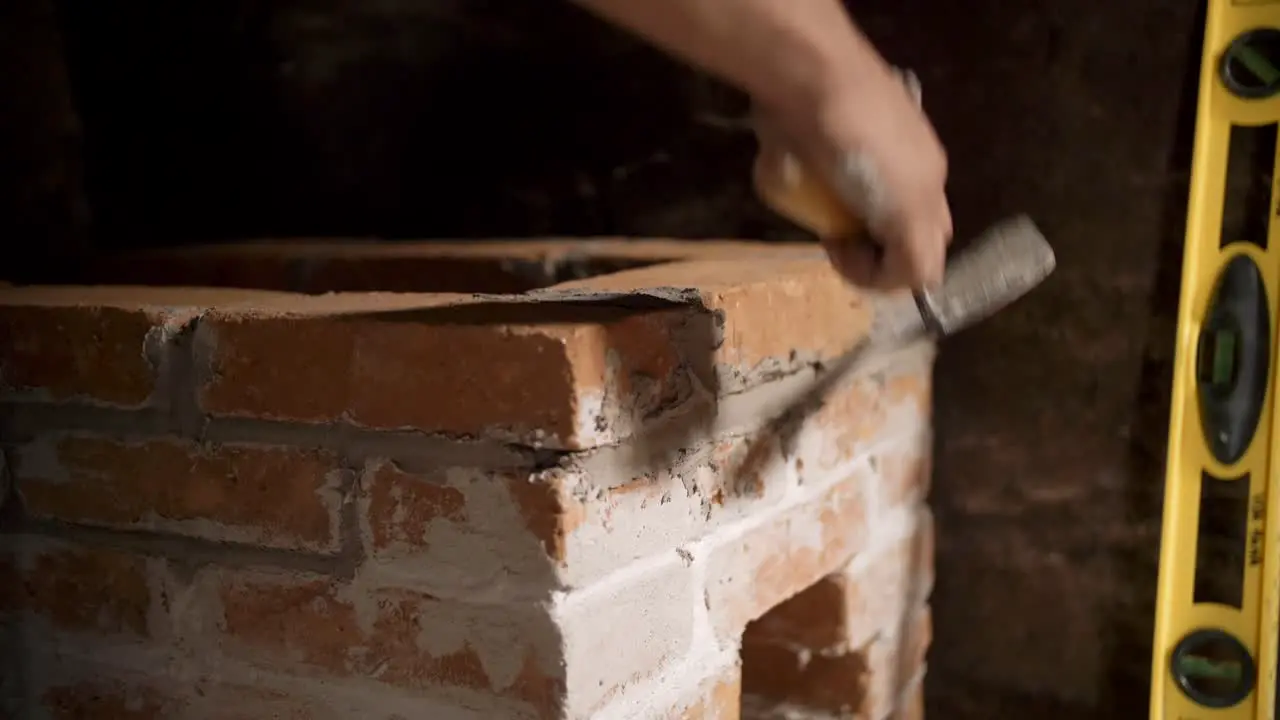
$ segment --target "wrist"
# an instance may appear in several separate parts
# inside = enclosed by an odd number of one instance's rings
[[[836,136],[858,131],[858,118],[876,104],[887,88],[897,88],[901,83],[892,67],[884,60],[861,34],[854,30],[848,42],[835,47],[812,46],[810,55],[794,65],[799,71],[772,83],[764,83],[751,90],[753,102],[766,114],[777,119],[788,132]]]

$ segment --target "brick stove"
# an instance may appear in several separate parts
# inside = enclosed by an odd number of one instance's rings
[[[0,566],[0,716],[28,718],[338,718],[460,720],[591,718],[920,718],[932,570],[932,524],[926,505],[933,347],[923,343],[871,359],[811,413],[772,423],[813,382],[815,367],[853,345],[869,326],[869,304],[837,278],[811,246],[604,240],[589,243],[491,242],[463,244],[267,243],[146,254],[102,272],[123,285],[0,289],[0,407],[5,458]]]

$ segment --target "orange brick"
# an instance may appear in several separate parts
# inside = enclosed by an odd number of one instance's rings
[[[697,697],[690,703],[687,699],[680,702],[680,707],[670,709],[663,717],[684,720],[738,720],[741,716],[741,698],[742,682],[740,665],[735,665],[704,681],[699,687]]]
[[[799,645],[814,651],[822,651],[861,646],[879,633],[893,631],[904,609],[923,601],[931,588],[933,573],[933,522],[927,509],[921,508],[916,530],[897,542],[871,551],[858,558],[849,566],[827,576],[775,607],[747,628],[746,637],[751,640]]]
[[[723,317],[722,342],[715,349],[715,363],[728,371],[722,374],[721,391],[757,383],[745,375],[760,368],[781,371],[801,369],[814,361],[833,358],[854,347],[870,328],[871,308],[865,297],[844,282],[819,255],[807,260],[792,257],[738,259],[718,258],[647,267],[560,285],[556,289],[580,289],[615,292],[655,288],[695,288],[704,306]]]
[[[532,611],[524,617],[499,607],[482,619],[466,614],[481,611],[439,601],[428,596],[402,591],[373,592],[349,588],[325,579],[263,574],[224,578],[218,590],[223,610],[220,627],[244,649],[239,653],[251,661],[277,670],[296,662],[334,675],[373,678],[390,685],[412,688],[459,687],[529,703],[545,717],[555,717],[564,692],[563,679],[554,672],[554,647],[533,647],[534,637],[555,637],[547,619]],[[486,636],[506,662],[515,663],[509,676],[491,677],[478,649],[464,637],[455,641],[442,638],[446,627],[457,629],[477,626],[486,627],[494,634]]]
[[[57,439],[45,438],[23,447],[15,455],[15,478],[29,514],[104,527],[160,530],[220,541],[238,541],[288,549],[332,550],[336,549],[341,476],[336,455],[323,451],[240,445],[200,445],[178,440],[126,442],[94,437],[70,436]]]
[[[777,512],[739,538],[727,542],[713,551],[708,563],[707,604],[717,633],[724,639],[736,638],[751,621],[844,564],[865,545],[867,539],[865,477],[855,476],[836,483],[816,497]]]
[[[347,421],[371,428],[413,428],[424,432],[487,436],[576,449],[629,433],[628,417],[646,415],[693,393],[678,343],[694,307],[652,311],[568,303],[538,303],[525,298],[489,300],[445,295],[345,296],[307,297],[248,310],[208,312],[197,334],[208,365],[200,395],[203,408],[216,415],[317,422]]]
[[[245,291],[88,287],[0,287],[0,396],[20,394],[55,401],[78,399],[124,407],[140,407],[153,397],[168,355],[175,351],[176,339],[208,303],[234,303],[267,295]]]
[[[0,610],[19,611],[44,618],[59,629],[75,632],[92,632],[138,636],[149,636],[148,619],[151,608],[151,594],[145,558],[108,549],[79,547],[50,543],[24,536],[9,539],[8,556],[0,561],[0,578],[13,579],[0,593]]]

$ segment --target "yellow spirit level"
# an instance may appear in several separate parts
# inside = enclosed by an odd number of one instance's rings
[[[1276,719],[1277,640],[1280,623],[1280,521],[1280,492],[1269,492],[1280,479],[1280,468],[1271,463],[1273,449],[1280,445],[1280,419],[1275,404],[1277,296],[1280,291],[1280,196],[1276,190],[1276,136],[1280,121],[1280,0],[1208,0],[1200,75],[1174,373],[1151,689],[1151,720]]]

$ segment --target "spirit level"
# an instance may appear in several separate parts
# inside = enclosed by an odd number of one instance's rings
[[[1272,451],[1280,445],[1280,418],[1275,405],[1277,300],[1280,289],[1276,136],[1280,121],[1280,0],[1208,0],[1200,73],[1172,398],[1151,691],[1151,720],[1276,719],[1277,644],[1280,619],[1280,523],[1267,520],[1280,517],[1280,468],[1271,463]]]

